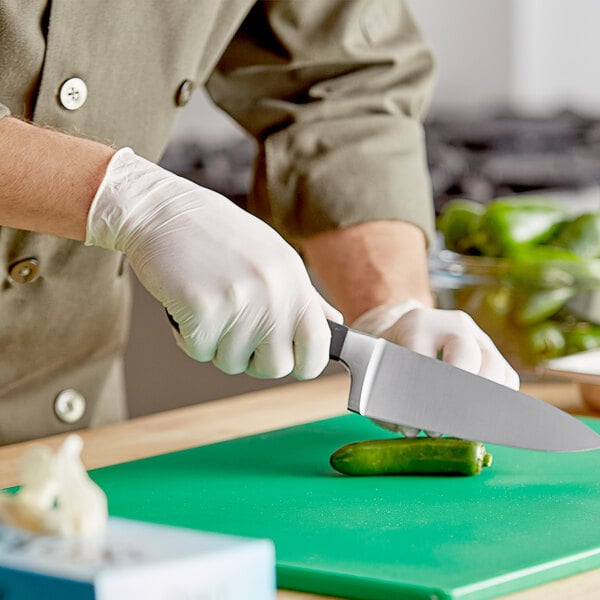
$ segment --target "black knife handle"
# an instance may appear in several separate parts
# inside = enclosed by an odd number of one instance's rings
[[[329,320],[327,321],[331,331],[330,358],[334,360],[339,361],[346,336],[348,332],[348,327]]]

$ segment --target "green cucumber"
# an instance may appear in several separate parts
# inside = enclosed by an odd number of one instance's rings
[[[416,438],[393,438],[362,441],[348,444],[335,451],[330,458],[330,464],[336,470],[347,475],[382,475],[415,474],[476,475],[485,467],[492,466],[492,455],[486,452],[485,446],[480,442],[448,437],[438,438],[418,437]]]

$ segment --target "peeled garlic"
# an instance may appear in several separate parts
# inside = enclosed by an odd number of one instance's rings
[[[106,529],[108,516],[106,495],[89,477],[80,458],[83,442],[79,435],[69,435],[60,448],[54,454],[49,448],[42,446],[35,447],[25,455],[20,465],[22,486],[16,494],[0,493],[0,521],[11,526],[43,534],[53,534],[65,536],[80,536],[93,539],[103,538]]]

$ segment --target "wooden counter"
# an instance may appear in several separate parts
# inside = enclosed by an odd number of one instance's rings
[[[345,375],[333,375],[313,381],[293,384],[139,418],[127,422],[98,429],[80,432],[85,442],[83,456],[86,467],[90,469],[207,444],[339,415],[346,412],[349,378]],[[512,600],[585,599],[597,598],[600,590],[600,569],[506,596]],[[568,383],[528,384],[523,386],[523,391],[552,403],[573,414],[592,414],[583,407],[577,385]],[[18,484],[18,461],[26,450],[39,442],[35,441],[0,447],[0,489]],[[307,600],[325,597],[282,590],[278,594],[278,600]],[[54,448],[58,447],[65,436],[53,436],[43,440],[44,444]]]

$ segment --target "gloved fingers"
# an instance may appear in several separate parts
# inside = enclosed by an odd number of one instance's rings
[[[460,311],[445,311],[426,309],[416,309],[404,315],[393,327],[383,333],[388,338],[398,342],[415,351],[430,357],[436,357],[441,352],[444,361],[462,369],[485,377],[502,384],[517,385],[518,377],[497,349],[490,337],[481,330],[470,316]]]
[[[510,364],[506,363],[506,370],[504,382],[505,385],[515,390],[519,390],[520,386],[520,378],[516,370],[511,367]]]
[[[291,374],[298,380],[303,380],[315,378],[324,370],[329,361],[329,352],[331,336],[331,332],[327,323],[321,301],[323,300],[320,295],[315,294],[316,298],[310,302],[296,327],[294,338],[294,367]],[[342,315],[333,309],[338,314],[331,313],[334,318]]]
[[[482,365],[479,374],[484,377],[513,389],[518,390],[520,386],[520,380],[519,376],[500,352],[495,345],[492,339],[472,321],[472,326],[473,334],[482,348]]]
[[[215,311],[216,301],[210,314],[208,307],[195,311],[198,315],[201,311],[204,317],[200,323],[197,316],[189,316],[185,317],[179,314],[177,318],[168,310],[165,311],[171,325],[171,329],[177,346],[190,357],[200,362],[210,362],[215,356],[219,342],[219,335],[225,326],[214,326],[222,320]]]
[[[481,366],[478,374],[484,377],[500,384],[506,385],[507,377],[507,363],[500,353],[493,349],[486,347],[481,347],[481,353],[482,357]]]
[[[318,301],[322,310],[325,315],[326,319],[338,323],[342,324],[344,322],[344,318],[341,312],[339,311],[325,300],[321,295],[317,293]]]
[[[215,306],[210,314],[203,314],[202,321],[195,317],[184,319],[179,323],[179,336],[176,335],[176,342],[181,349],[192,358],[200,362],[208,362],[214,359],[217,352],[222,334],[227,328],[227,324],[223,322],[222,315],[217,314],[217,307]]]
[[[247,370],[253,354],[256,348],[256,333],[248,328],[239,328],[234,326],[222,337],[212,361],[215,366],[225,373],[230,374],[237,374],[245,372]]]
[[[273,328],[272,330],[256,348],[249,361],[248,367],[245,371],[248,375],[258,378],[280,378],[290,374],[294,366],[294,358],[292,336],[287,332],[278,328]]]
[[[519,376],[495,347],[491,339],[479,330],[472,335],[466,334],[462,336],[452,336],[441,347],[443,361],[448,363],[514,389],[519,389]]]
[[[443,341],[440,347],[443,361],[469,372],[479,374],[482,366],[483,359],[481,347],[475,338],[471,336],[449,335]]]
[[[514,390],[518,390],[521,386],[521,379],[516,371],[505,361],[504,368],[504,372],[501,380],[496,380],[500,383]]]

